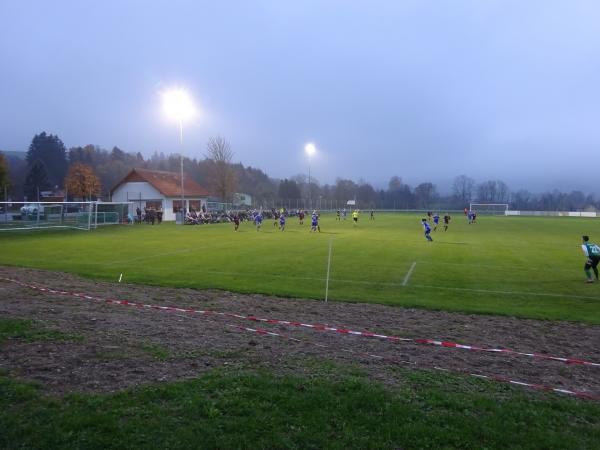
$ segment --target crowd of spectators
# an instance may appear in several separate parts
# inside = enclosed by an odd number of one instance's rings
[[[187,225],[198,225],[216,223],[225,223],[234,222],[236,218],[241,222],[253,220],[253,211],[248,210],[222,211],[208,211],[204,208],[198,211],[192,208],[185,213],[185,219],[184,223]],[[163,213],[161,208],[156,209],[153,207],[144,207],[143,212],[140,207],[136,207],[136,215],[133,219],[135,223],[158,224],[162,223]],[[278,219],[282,214],[287,217],[293,217],[305,214],[300,210],[288,210],[284,208],[277,210],[273,208],[271,209],[260,210],[262,215],[265,219]]]
[[[253,211],[248,210],[220,211],[207,212],[203,210],[201,211],[196,211],[193,209],[186,213],[185,223],[191,225],[197,225],[215,223],[223,223],[234,222],[236,218],[241,222],[253,220]],[[262,216],[266,219],[278,219],[282,213],[287,217],[296,216],[300,211],[293,210],[289,211],[285,209],[277,211],[275,208],[270,210],[262,210]]]
[[[163,217],[163,212],[161,208],[157,209],[153,207],[144,207],[143,213],[140,207],[136,207],[136,212],[135,223],[144,223],[153,225],[156,223],[161,225]]]

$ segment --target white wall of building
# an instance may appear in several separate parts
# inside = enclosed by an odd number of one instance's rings
[[[116,202],[134,202],[134,211],[138,204],[143,211],[147,201],[162,201],[163,216],[163,220],[168,221],[175,221],[175,214],[173,211],[173,200],[180,200],[180,197],[166,197],[151,185],[147,182],[127,182],[118,187],[113,193],[111,201]],[[206,206],[206,198],[185,198],[186,211],[190,201],[199,201],[202,205]]]
[[[162,194],[147,182],[127,182],[118,187],[113,193],[112,197],[112,201],[117,202],[136,202],[148,200],[159,200],[164,198],[163,194]]]

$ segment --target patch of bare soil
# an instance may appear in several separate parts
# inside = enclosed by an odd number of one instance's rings
[[[309,373],[312,360],[359,365],[375,379],[394,385],[402,383],[401,375],[394,368],[397,363],[405,368],[419,370],[437,367],[486,375],[504,376],[511,379],[600,395],[600,367],[571,365],[549,360],[390,341],[281,325],[255,322],[216,315],[202,315],[118,305],[37,291],[0,279],[0,318],[32,319],[38,327],[79,336],[76,340],[30,342],[20,339],[9,339],[0,344],[0,369],[19,378],[38,381],[50,392],[61,394],[72,392],[108,392],[146,383],[178,380],[195,377],[209,369],[222,366],[267,367],[280,373]],[[411,338],[428,338],[477,345],[576,358],[600,362],[600,327],[577,323],[530,320],[498,316],[472,315],[365,304],[329,303],[224,292],[166,288],[92,281],[69,274],[27,269],[0,267],[0,276],[48,288],[85,293],[93,296],[160,305],[235,313],[245,315],[329,325]],[[260,328],[285,336],[252,333],[239,327]]]

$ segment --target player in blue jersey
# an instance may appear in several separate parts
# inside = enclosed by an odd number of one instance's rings
[[[284,231],[285,229],[286,219],[284,213],[282,212],[279,217],[279,226],[281,231]]]
[[[589,270],[592,269],[594,273],[596,281],[600,280],[599,279],[599,274],[597,266],[600,262],[600,247],[597,245],[589,241],[589,236],[582,236],[583,242],[582,249],[587,259],[584,267],[584,271],[587,278],[586,283],[593,283],[592,272]]]
[[[318,216],[315,210],[313,213],[311,217],[311,230],[309,231],[314,232],[319,231],[320,233],[320,229],[318,221]]]
[[[424,231],[425,238],[429,241],[433,241],[433,240],[430,235],[431,229],[431,228],[427,220],[428,219],[423,218],[422,220],[422,224]]]
[[[260,231],[260,226],[261,228],[263,218],[262,217],[262,212],[261,214],[260,212],[256,214],[255,217],[254,221],[256,226],[257,231]]]
[[[434,226],[433,231],[436,231],[439,223],[439,218],[440,218],[438,213],[435,213],[433,216],[433,220]]]

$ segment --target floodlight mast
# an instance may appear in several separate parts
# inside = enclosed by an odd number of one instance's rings
[[[311,166],[310,164],[311,160],[311,156],[315,154],[316,152],[316,148],[314,144],[313,143],[309,143],[305,145],[305,151],[308,157],[308,180],[309,202],[309,209],[312,209],[312,202],[311,181]]]
[[[181,117],[179,121],[180,131],[180,165],[181,197],[182,225],[185,221],[184,194],[184,183],[183,160],[183,122]]]
[[[185,211],[184,205],[185,205],[183,161],[183,121],[192,118],[196,112],[192,99],[186,91],[180,88],[167,91],[163,93],[163,104],[165,112],[169,118],[176,120],[179,124],[180,150],[180,179],[181,199],[182,225],[185,221],[184,215]]]

